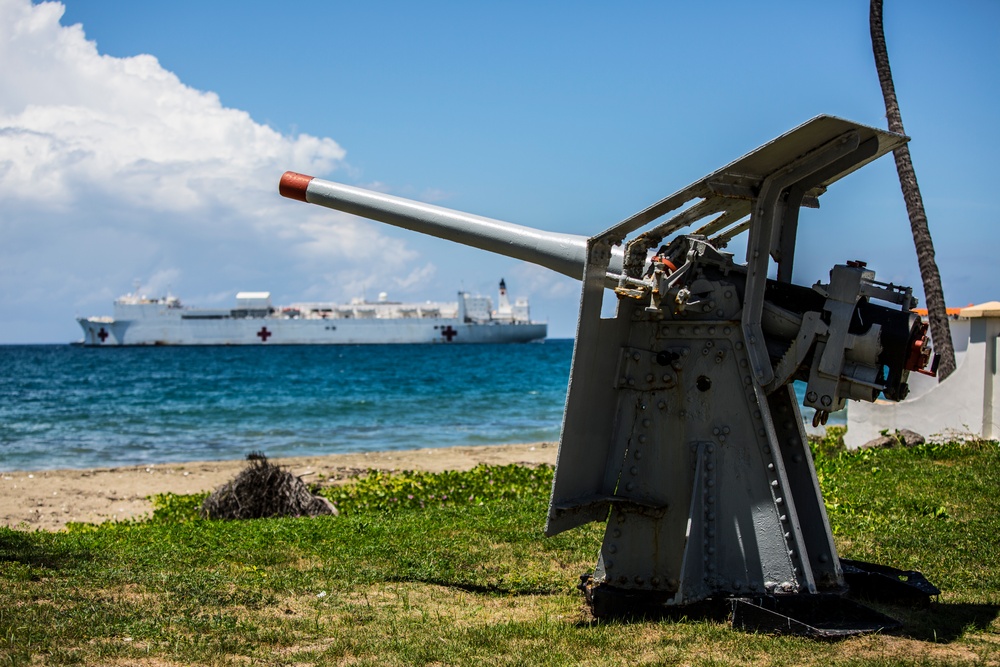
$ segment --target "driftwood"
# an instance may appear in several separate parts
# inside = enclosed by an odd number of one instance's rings
[[[326,499],[312,494],[300,478],[277,465],[270,463],[262,453],[256,452],[247,455],[248,465],[235,478],[214,490],[204,501],[201,508],[201,516],[210,519],[242,519],[329,515],[337,515],[336,508]]]

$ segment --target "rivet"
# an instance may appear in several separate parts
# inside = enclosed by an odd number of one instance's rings
[[[780,515],[779,519],[782,523],[783,522],[787,521],[787,515],[783,515]]]
[[[775,499],[775,503],[779,505],[784,503],[782,502],[784,502],[782,497],[778,497]]]
[[[821,563],[825,563],[828,562],[829,558],[825,552],[824,554],[820,554],[818,557],[818,561]]]
[[[613,544],[610,544],[608,548],[609,553],[613,554],[617,553],[617,546]]]
[[[793,461],[796,463],[800,463],[804,460],[801,454],[795,454],[793,457]]]
[[[651,578],[651,584],[655,587],[659,587],[660,583],[660,578],[655,576]]]
[[[666,409],[667,405],[666,401],[662,400],[661,399],[658,403],[658,408],[661,410]]]
[[[742,342],[743,341],[737,341],[735,344],[735,348],[738,350],[742,350],[744,346]]]
[[[794,557],[795,555],[795,551],[793,550],[789,550],[788,552],[788,556],[790,557]]]
[[[708,512],[706,516],[707,520],[710,521],[714,521],[716,517],[714,512]]]
[[[701,329],[699,326],[695,326],[693,329],[693,333],[695,334],[699,334],[701,333]]]
[[[635,381],[633,378],[629,378],[627,382],[627,383],[629,386],[633,386],[635,385]]]
[[[645,417],[642,421],[642,426],[647,428],[651,425],[651,420]]]
[[[705,501],[709,504],[714,504],[715,500],[714,495],[708,495]]]
[[[718,435],[721,433],[721,429],[718,428],[718,427],[714,427],[712,433],[713,431],[713,435]]]
[[[775,488],[777,488],[779,484],[777,480],[775,480],[771,482],[771,486]]]
[[[641,443],[645,443],[648,439],[646,435],[642,434],[638,436],[638,441]]]
[[[769,463],[767,466],[767,469],[772,471],[776,468],[775,467],[773,463]]]
[[[709,478],[708,480],[707,478],[706,485],[709,487],[714,487],[715,481],[713,478]]]
[[[724,435],[720,435],[717,439],[721,442],[719,443],[724,443],[726,440],[726,436]]]
[[[723,333],[726,335],[727,335],[731,334],[731,329],[730,327],[726,327],[723,329]]]
[[[636,576],[634,580],[636,584],[642,585],[644,583],[644,579],[640,576]]]
[[[634,361],[638,361],[641,359],[641,355],[637,352],[635,352],[632,356],[632,357]]]
[[[714,470],[715,466],[716,465],[712,462],[710,461],[706,463],[706,469],[710,471]]]
[[[642,458],[642,452],[638,450],[636,450],[634,454],[634,456],[637,460]]]
[[[637,475],[638,473],[638,468],[635,466],[633,466],[632,468],[631,466],[630,473],[633,475]]]
[[[646,379],[647,382],[652,382],[655,378],[655,376],[654,375],[650,373],[651,374],[647,374]]]
[[[635,486],[634,482],[630,482],[626,484],[626,490],[630,491],[634,490]]]
[[[605,565],[606,570],[612,569],[614,566],[614,562],[611,560],[605,560],[604,566]]]
[[[724,434],[728,434],[732,431],[731,430],[728,426],[724,426],[722,430]]]
[[[706,450],[708,454],[713,454],[714,452],[714,445],[710,444],[706,445]]]
[[[616,538],[620,538],[622,534],[621,530],[616,528],[612,532],[612,536]]]

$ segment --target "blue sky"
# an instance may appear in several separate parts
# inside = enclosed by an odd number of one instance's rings
[[[0,0],[0,213],[0,343],[65,342],[81,338],[74,316],[110,314],[112,299],[141,281],[149,293],[173,292],[191,305],[228,305],[238,290],[271,290],[275,302],[344,298],[387,291],[397,300],[443,299],[460,289],[490,294],[502,275],[515,295],[531,297],[534,315],[548,320],[552,337],[573,336],[580,287],[572,280],[522,263],[282,199],[276,193],[277,180],[286,168],[549,230],[592,235],[814,116],[826,113],[885,128],[884,108],[871,56],[867,2],[435,2],[297,3],[74,0],[38,5],[25,0]],[[1000,138],[995,120],[1000,96],[999,2],[947,3],[887,0],[884,19],[896,85],[950,305],[1000,299],[995,270],[999,223],[992,180]],[[846,259],[865,259],[882,280],[921,287],[892,158],[884,158],[831,187],[818,211],[805,212],[798,245],[796,282],[811,284]]]

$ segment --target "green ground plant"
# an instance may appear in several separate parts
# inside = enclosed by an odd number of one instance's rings
[[[361,665],[682,665],[893,665],[1000,664],[1000,499],[1000,446],[995,442],[918,446],[914,448],[847,452],[833,443],[813,442],[813,452],[841,556],[921,570],[944,591],[928,610],[879,608],[905,621],[901,636],[867,636],[831,643],[799,638],[745,634],[711,619],[682,618],[626,623],[593,621],[575,588],[578,575],[592,568],[604,527],[595,524],[548,539],[541,536],[553,469],[482,466],[465,473],[370,473],[350,485],[321,489],[340,509],[337,517],[218,521],[197,518],[202,496],[158,496],[150,519],[71,528],[58,534],[0,529],[0,665],[69,664],[132,665],[354,664]]]

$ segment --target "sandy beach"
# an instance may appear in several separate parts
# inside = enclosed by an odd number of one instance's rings
[[[159,493],[185,494],[210,491],[233,478],[246,465],[244,460],[157,464],[132,467],[5,472],[0,473],[0,525],[25,530],[60,530],[69,522],[95,523],[139,517],[151,512],[152,506],[146,497]],[[480,463],[500,465],[509,463],[554,464],[557,450],[556,443],[427,449],[271,459],[307,481],[342,482],[370,469],[439,471],[469,469]]]

